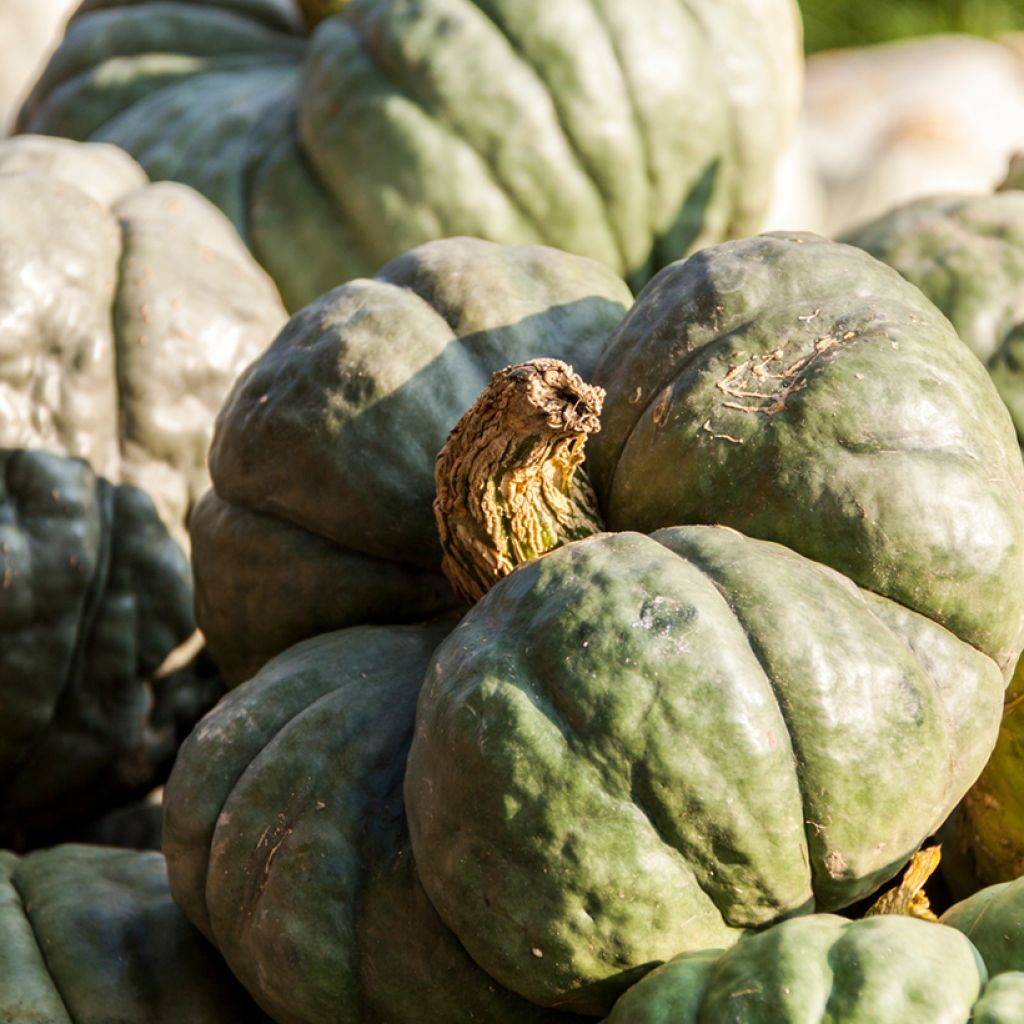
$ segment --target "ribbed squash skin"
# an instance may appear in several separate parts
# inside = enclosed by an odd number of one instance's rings
[[[162,855],[67,843],[20,858],[0,850],[0,1019],[11,1024],[180,1024],[269,1024],[213,950],[174,904],[169,894]]]
[[[241,682],[273,655],[304,638],[332,629],[367,622],[415,621],[454,605],[454,597],[440,573],[441,553],[433,514],[434,460],[447,435],[495,371],[511,363],[547,354],[565,359],[590,372],[605,340],[632,300],[624,283],[599,263],[541,247],[512,247],[471,239],[454,239],[425,245],[389,263],[374,277],[337,288],[294,316],[265,354],[240,376],[219,417],[210,456],[213,489],[199,502],[191,521],[198,618],[214,657],[229,683]]]
[[[193,190],[176,183],[151,184],[132,158],[111,146],[24,135],[0,142],[0,528],[0,636],[0,844],[23,848],[120,800],[141,795],[165,773],[179,737],[180,713],[196,693],[187,673],[156,680],[162,661],[195,631],[185,518],[209,481],[206,460],[215,415],[237,372],[260,352],[286,317],[275,289],[221,213]]]
[[[162,764],[172,757],[176,736],[155,724],[154,676],[164,659],[195,630],[188,558],[169,535],[149,498],[135,487],[113,485],[93,473],[84,461],[21,449],[0,449],[0,687],[4,712],[0,730],[0,835],[7,846],[32,829],[104,809],[110,801],[145,792]]]
[[[762,926],[789,914],[843,907],[877,888],[943,820],[979,772],[994,741],[1004,681],[993,661],[926,618],[853,585],[839,574],[783,548],[716,527],[679,527],[652,534],[614,533],[571,544],[517,570],[480,600],[436,653],[422,694],[405,787],[411,833],[423,884],[441,916],[489,974],[536,1002],[600,1014],[639,972],[679,951],[729,945],[743,928]]]
[[[955,929],[903,916],[881,916],[852,921],[830,915],[816,915],[786,922],[745,939],[725,953],[710,951],[679,956],[653,971],[618,1001],[606,1024],[826,1024],[1013,1024],[1024,1007],[1024,972],[1018,970],[990,979],[978,950]]]
[[[425,626],[359,627],[321,635],[290,648],[218,703],[184,744],[166,791],[164,841],[172,893],[193,922],[215,943],[241,981],[277,1022],[288,1024],[387,1022],[391,1024],[573,1024],[575,1017],[543,1010],[502,989],[475,964],[441,922],[419,884],[405,826],[402,781],[419,688],[430,653],[452,625],[452,621]]]
[[[152,177],[177,179],[197,187],[228,213],[295,310],[346,279],[369,274],[401,252],[435,238],[466,234],[508,243],[544,243],[600,260],[635,283],[696,246],[755,230],[767,204],[772,170],[797,114],[801,73],[799,16],[793,0],[648,0],[641,11],[629,0],[427,0],[353,0],[325,17],[310,35],[295,0],[87,0],[72,21],[66,38],[21,112],[21,129],[112,142],[136,156]]]
[[[987,375],[936,308],[897,274],[859,250],[807,235],[776,234],[712,247],[660,272],[613,334],[591,379],[607,389],[601,431],[588,443],[590,469],[610,529],[648,531],[685,523],[718,523],[747,535],[707,527],[665,530],[647,538],[625,532],[572,544],[516,571],[483,598],[437,652],[421,697],[406,786],[411,836],[424,889],[473,957],[503,984],[538,1003],[598,1014],[653,960],[734,940],[736,928],[761,926],[788,914],[841,907],[872,891],[942,821],[982,768],[996,738],[1003,685],[1022,643],[1023,470],[1010,419]]]
[[[1019,441],[1024,441],[1024,247],[1024,192],[1009,190],[981,196],[940,196],[907,204],[851,233],[848,240],[888,263],[916,285],[949,317],[962,339],[985,364],[1013,420]],[[952,825],[952,839],[967,857],[966,866],[982,884],[1011,879],[1024,873],[1024,720],[1018,700],[1023,692],[1019,668],[1007,693],[1007,707],[996,748],[980,779],[968,794]]]

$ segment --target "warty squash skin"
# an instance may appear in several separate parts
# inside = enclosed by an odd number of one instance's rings
[[[862,251],[812,236],[781,233],[714,246],[660,272],[616,328],[591,379],[606,390],[600,431],[588,442],[590,472],[608,527],[623,532],[577,541],[520,567],[483,597],[436,653],[420,700],[405,786],[411,837],[425,891],[472,956],[502,984],[543,1005],[600,1015],[645,967],[674,953],[729,943],[739,928],[758,927],[794,913],[841,908],[876,888],[938,826],[980,771],[995,741],[1005,681],[1022,645],[1022,465],[1009,417],[984,369],[920,292]]]
[[[150,184],[138,164],[114,147],[24,135],[0,142],[0,446],[43,449],[86,459],[95,472],[116,483],[129,483],[149,493],[173,535],[187,550],[186,517],[208,484],[206,461],[215,416],[237,374],[264,349],[286,318],[276,291],[223,216],[195,191],[174,183]]]
[[[21,857],[0,850],[0,1018],[7,1024],[181,1024],[269,1024],[200,933],[191,926],[169,896],[163,855],[68,843]]]
[[[306,640],[269,661],[250,681],[232,691],[210,712],[184,744],[165,793],[164,843],[172,893],[187,915],[211,939],[255,999],[279,1024],[358,1024],[381,1021],[391,1024],[573,1024],[577,1017],[544,1010],[503,989],[475,965],[437,915],[419,884],[405,824],[401,785],[419,689],[429,655],[455,619],[430,625],[355,627]]]
[[[114,143],[129,151],[154,178],[179,180],[198,188],[225,211],[275,280],[293,311],[345,280],[368,275],[401,252],[437,238],[468,234],[510,244],[541,243],[600,260],[634,283],[643,283],[656,268],[700,245],[756,230],[768,202],[772,172],[797,116],[802,65],[798,8],[792,0],[646,0],[641,9],[631,0],[356,0],[343,4],[309,4],[317,28],[311,33],[296,0],[86,0],[21,112],[20,129]]]
[[[495,371],[510,363],[547,354],[568,360],[586,372],[592,369],[606,338],[633,299],[624,283],[599,263],[543,247],[502,246],[474,239],[452,239],[423,246],[389,263],[372,279],[354,281],[331,291],[293,317],[267,351],[240,376],[219,415],[209,459],[213,486],[196,507],[191,522],[198,620],[214,658],[230,685],[250,677],[268,658],[300,640],[328,630],[366,622],[416,621],[457,603],[440,571],[441,553],[431,506],[434,496],[433,464],[446,436]]]

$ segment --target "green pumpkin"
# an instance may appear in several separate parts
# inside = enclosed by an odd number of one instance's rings
[[[138,164],[113,147],[38,137],[15,137],[0,144],[0,445],[48,450],[87,459],[95,472],[114,482],[134,485],[149,493],[176,540],[187,548],[185,522],[192,505],[209,485],[206,460],[215,415],[237,374],[264,349],[286,317],[275,290],[220,212],[191,189],[172,183],[150,184]]]
[[[452,625],[451,621],[428,625],[350,628],[308,639],[271,660],[253,678],[227,695],[203,720],[183,746],[165,792],[164,842],[171,890],[188,917],[209,937],[256,1000],[281,1024],[357,1023],[386,1020],[394,1024],[573,1024],[574,1016],[541,1010],[500,987],[476,966],[438,917],[419,884],[403,815],[402,781],[419,688],[430,653]]]
[[[293,317],[264,355],[240,376],[219,417],[209,459],[214,488],[198,503],[190,522],[197,593],[197,616],[214,658],[230,684],[251,676],[268,658],[304,638],[351,624],[423,619],[456,603],[440,571],[441,553],[432,511],[434,460],[449,431],[495,371],[512,362],[550,353],[592,370],[605,339],[632,300],[627,287],[598,263],[541,247],[507,247],[469,238],[427,244],[389,263],[371,280],[354,281],[329,293]]]
[[[948,316],[961,337],[986,366],[1013,420],[1019,441],[1024,443],[1024,288],[1024,193],[1010,189],[989,195],[933,197],[902,206],[852,233],[848,240],[888,263],[921,289]],[[964,869],[983,884],[1014,878],[1024,873],[1024,803],[1020,800],[1024,778],[1024,718],[1019,707],[1024,690],[1024,669],[1018,669],[1007,693],[1007,707],[996,748],[979,781],[967,795],[950,828],[950,840],[964,858]]]
[[[990,380],[936,308],[894,272],[859,250],[807,235],[778,234],[715,246],[665,270],[645,289],[607,344],[592,379],[607,390],[600,430],[589,442],[591,475],[609,528],[622,531],[572,543],[522,566],[488,592],[436,651],[420,700],[405,789],[410,831],[421,880],[439,914],[479,964],[505,986],[538,1003],[599,1015],[649,965],[681,951],[726,945],[739,933],[793,914],[840,908],[873,891],[941,823],[980,771],[995,741],[1005,679],[1021,648],[1024,598],[1016,584],[1024,553],[1024,477],[1011,423]]]
[[[976,947],[954,928],[901,916],[872,917],[854,921],[825,914],[788,921],[745,939],[726,952],[712,951],[679,955],[650,973],[619,999],[605,1024],[812,1024],[1015,1024],[1024,1008],[1024,971],[1018,970],[992,978]]]
[[[1011,414],[1020,440],[1024,443],[1024,375],[1020,370],[1024,351],[1024,192],[1009,190],[986,195],[929,197],[903,205],[846,235],[846,239],[892,266],[918,287],[951,321],[962,339],[987,368]]]
[[[433,239],[466,234],[506,243],[543,243],[600,260],[635,283],[694,247],[757,229],[767,205],[773,168],[797,115],[801,72],[798,10],[793,0],[703,0],[683,6],[669,0],[649,0],[641,13],[630,0],[606,0],[597,7],[581,0],[354,0],[348,3],[284,0],[86,0],[21,112],[20,129],[116,143],[136,157],[152,177],[177,179],[198,188],[226,211],[295,310],[344,280],[371,273],[401,252]],[[301,7],[319,24],[310,35]]]
[[[21,857],[0,850],[0,1018],[8,1024],[178,1024],[269,1024],[198,932],[188,922],[170,898],[162,855],[69,844]]]

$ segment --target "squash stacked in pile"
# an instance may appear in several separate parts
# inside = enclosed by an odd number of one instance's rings
[[[936,919],[921,892],[919,849],[946,825],[982,869],[1004,822],[988,812],[993,751],[1007,750],[1004,701],[1024,643],[1024,465],[1012,414],[1015,331],[987,369],[958,335],[993,325],[980,287],[960,319],[901,262],[869,230],[854,246],[791,230],[755,235],[799,84],[796,7],[783,0],[506,0],[85,0],[21,113],[22,128],[121,145],[162,185],[117,150],[31,137],[0,153],[0,204],[17,227],[39,191],[67,225],[65,249],[0,237],[0,399],[7,417],[0,456],[0,662],[19,683],[3,699],[1,822],[24,848],[58,838],[62,814],[84,818],[159,780],[203,701],[167,684],[195,625],[226,689],[180,746],[163,795],[162,855],[73,844],[0,857],[0,1016],[14,1021],[332,1024],[738,1024],[1010,1024],[1024,1019],[1024,881],[983,888]],[[268,277],[247,259],[241,236],[295,311],[287,323]],[[66,295],[40,287],[49,256]],[[909,861],[905,883],[861,915]]]

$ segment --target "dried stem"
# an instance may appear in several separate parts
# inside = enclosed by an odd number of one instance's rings
[[[601,531],[602,526],[595,495],[582,467],[586,435],[597,431],[605,391],[584,382],[568,365],[556,359],[539,359],[511,366],[494,374],[490,384],[451,432],[435,464],[437,495],[434,506],[444,556],[441,566],[456,592],[471,603],[479,599],[492,585],[518,565],[566,543]]]

